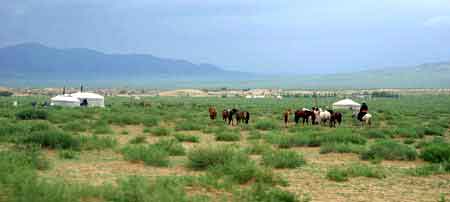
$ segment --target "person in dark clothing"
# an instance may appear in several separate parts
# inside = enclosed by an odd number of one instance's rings
[[[360,110],[357,117],[358,119],[358,120],[362,121],[362,119],[368,112],[368,107],[366,103],[362,103],[361,108],[360,106]]]
[[[89,106],[88,105],[88,103],[87,99],[83,99],[80,105],[80,106],[85,107]]]

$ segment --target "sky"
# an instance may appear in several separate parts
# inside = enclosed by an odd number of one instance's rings
[[[58,48],[87,48],[109,53],[132,53],[149,54],[160,57],[186,60],[196,63],[211,63],[226,69],[262,73],[333,73],[358,71],[363,69],[410,65],[432,62],[450,61],[450,0],[442,0],[284,0],[160,0],[0,0],[0,47],[27,42],[35,42]]]

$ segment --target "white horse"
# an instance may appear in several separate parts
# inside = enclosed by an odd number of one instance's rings
[[[319,121],[320,119],[319,123],[326,124],[329,120],[330,122],[331,117],[331,113],[327,111],[323,111],[320,107],[319,109]]]
[[[370,127],[372,122],[371,119],[372,119],[372,115],[369,113],[365,114],[361,119],[362,119],[361,124],[362,127],[366,126],[366,125]],[[353,117],[357,119],[358,112],[353,112],[352,118]]]

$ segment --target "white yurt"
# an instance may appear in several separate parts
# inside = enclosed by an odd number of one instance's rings
[[[345,99],[336,102],[332,104],[333,109],[347,109],[358,110],[360,107],[362,105],[350,99]]]
[[[85,92],[77,92],[79,93],[74,93],[70,95],[80,100],[80,104],[81,103],[85,100],[87,101],[87,106],[90,107],[103,107],[105,106],[104,101],[104,97],[100,95],[95,93]]]
[[[51,98],[51,106],[55,106],[72,107],[79,107],[80,105],[80,100],[77,98],[73,97],[69,95],[58,95],[58,96]]]

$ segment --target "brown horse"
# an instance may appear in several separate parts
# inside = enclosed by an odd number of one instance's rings
[[[250,113],[246,111],[241,111],[237,113],[236,116],[236,121],[238,125],[242,120],[245,124],[248,124],[250,117]]]
[[[303,126],[305,123],[306,122],[308,126],[309,122],[309,118],[311,118],[312,119],[312,123],[314,123],[316,118],[314,112],[309,110],[296,110],[294,114],[294,119],[297,125],[301,117],[302,118]]]
[[[293,110],[289,109],[283,113],[284,122],[286,127],[288,126],[289,118],[289,117],[292,112],[292,111]]]
[[[211,120],[215,120],[217,115],[217,112],[215,107],[209,107],[208,112],[209,110],[209,115]]]
[[[338,112],[334,112],[330,110],[329,110],[331,114],[330,123],[330,127],[336,127],[336,121],[340,127],[342,120],[342,113]]]
[[[226,109],[222,111],[222,115],[223,121],[227,122],[229,114],[230,109],[229,111],[229,109]]]

